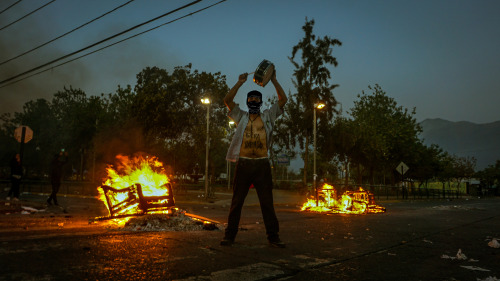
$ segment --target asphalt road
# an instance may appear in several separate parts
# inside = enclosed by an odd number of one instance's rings
[[[31,206],[24,212],[0,212],[0,280],[490,280],[500,280],[500,249],[488,245],[495,237],[500,243],[500,198],[419,201],[378,201],[387,209],[387,213],[363,215],[331,215],[301,212],[295,195],[278,194],[276,209],[280,224],[282,240],[288,244],[284,249],[270,247],[267,243],[260,209],[252,194],[243,210],[241,228],[235,244],[230,247],[221,247],[219,242],[223,235],[223,223],[215,230],[179,231],[156,231],[134,230],[112,227],[103,222],[89,224],[89,219],[106,214],[103,205],[92,198],[60,198],[62,207],[44,207],[44,197],[32,195],[18,205]],[[224,223],[229,209],[227,193],[208,203],[202,200],[177,200],[177,206],[191,213]]]

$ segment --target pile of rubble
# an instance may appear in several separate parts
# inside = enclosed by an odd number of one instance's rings
[[[135,231],[189,231],[212,230],[216,230],[220,227],[215,223],[205,221],[188,216],[181,212],[174,214],[151,214],[133,217],[123,226],[122,230]]]

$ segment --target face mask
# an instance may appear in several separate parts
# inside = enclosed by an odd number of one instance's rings
[[[247,101],[247,105],[249,109],[249,113],[252,114],[259,114],[260,112],[260,108],[262,104],[262,102],[252,101]]]
[[[259,114],[260,112],[260,108],[262,104],[262,95],[260,92],[256,91],[252,91],[247,94],[247,105],[249,109],[249,113],[252,114]],[[248,101],[248,97],[249,99],[251,97],[257,97],[261,100],[259,102],[255,101]]]

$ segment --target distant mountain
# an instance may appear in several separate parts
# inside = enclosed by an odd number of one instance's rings
[[[481,170],[485,168],[489,165],[495,164],[496,160],[500,160],[500,121],[484,124],[477,124],[465,121],[457,122],[453,122],[441,119],[426,119],[420,123],[423,130],[420,137],[426,145],[436,144],[444,150],[451,154],[454,154],[461,157],[472,156],[477,159],[477,163],[476,170]]]

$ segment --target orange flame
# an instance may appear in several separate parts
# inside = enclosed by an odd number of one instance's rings
[[[336,198],[336,191],[333,186],[324,183],[323,187],[319,193],[319,199],[317,205],[315,198],[310,199],[302,206],[301,210],[308,210],[318,212],[328,212],[332,211],[332,208],[338,205]]]
[[[367,191],[365,191],[360,187],[358,191],[346,191],[338,200],[336,197],[337,192],[332,185],[324,184],[322,188],[318,192],[318,203],[315,198],[309,198],[303,205],[301,209],[303,211],[308,210],[306,211],[320,212],[352,214],[361,214],[385,212],[385,208],[375,204],[373,194]]]
[[[103,183],[105,185],[111,186],[118,189],[126,188],[136,183],[140,183],[143,187],[144,191],[149,193],[144,195],[162,195],[165,190],[158,190],[158,187],[169,182],[169,180],[163,169],[163,164],[154,157],[147,157],[145,158],[141,156],[135,157],[131,159],[127,156],[119,155],[115,157],[118,159],[117,170],[113,169],[111,166],[107,168],[108,176]]]
[[[165,196],[169,195],[169,191],[165,186],[169,181],[162,163],[155,157],[147,157],[138,156],[130,159],[128,156],[118,155],[116,169],[109,165],[107,169],[107,176],[103,181],[103,185],[111,188],[106,191],[102,188],[98,188],[98,199],[103,201],[107,206],[111,216],[115,215],[139,214],[142,212],[139,207],[140,202],[137,193],[137,184],[140,184],[142,194],[145,196]],[[121,225],[127,222],[129,218],[117,219],[114,221]],[[168,213],[170,210],[158,210],[150,213]],[[113,206],[121,206],[116,212],[112,213],[111,210]]]

